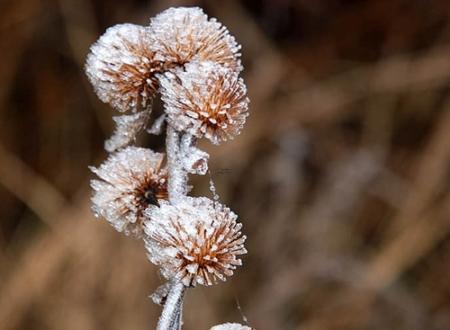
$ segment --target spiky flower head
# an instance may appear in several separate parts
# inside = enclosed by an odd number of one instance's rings
[[[225,206],[204,197],[195,198],[185,197],[173,205],[163,202],[159,208],[150,208],[145,212],[149,220],[145,222],[146,246],[150,261],[160,266],[162,275],[168,279],[179,279],[185,286],[212,285],[219,279],[225,281],[226,277],[232,275],[234,269],[242,263],[238,256],[247,253],[244,247],[245,236],[241,233],[242,225],[236,221],[237,215]]]
[[[150,29],[152,33],[153,42],[151,43],[153,51],[158,54],[160,60],[169,63],[173,63],[179,66],[192,61],[214,61],[238,72],[242,70],[239,58],[240,56],[239,50],[241,48],[225,27],[214,18],[208,19],[207,15],[198,7],[180,7],[176,8],[169,8],[150,20]]]
[[[218,144],[239,134],[248,115],[248,106],[249,102],[245,85],[242,79],[238,77],[237,73],[214,62],[193,62],[185,65],[184,69],[178,69],[160,76],[161,92],[169,122],[174,128],[180,131],[185,131],[199,138],[204,136],[214,144]]]
[[[108,103],[121,112],[129,110],[136,111],[147,109],[151,106],[151,100],[158,87],[155,73],[162,72],[163,64],[155,59],[155,54],[149,47],[151,41],[148,28],[132,24],[119,24],[107,29],[97,42],[92,45],[86,63],[86,73],[98,96],[103,102]]]
[[[217,325],[212,327],[210,330],[253,330],[249,327],[238,323],[225,323],[223,324]]]
[[[117,231],[137,237],[141,237],[143,230],[144,210],[157,204],[168,198],[167,187],[167,171],[162,166],[164,155],[147,149],[135,147],[128,147],[118,152],[111,154],[108,158],[99,168],[91,167],[91,169],[101,180],[91,180],[91,186],[94,191],[92,198],[92,208],[96,216],[105,218]]]

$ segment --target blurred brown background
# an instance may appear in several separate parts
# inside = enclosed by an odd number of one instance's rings
[[[244,266],[228,282],[212,287],[189,290],[185,304],[185,329],[207,329],[214,324],[245,319],[256,329],[338,330],[359,329],[450,329],[450,2],[446,0],[303,0],[209,1],[3,0],[0,4],[0,330],[25,329],[154,329],[160,309],[146,297],[162,282],[155,267],[147,261],[142,243],[116,233],[106,222],[94,220],[89,208],[89,165],[98,165],[106,156],[102,141],[112,133],[112,110],[97,99],[83,73],[83,63],[89,47],[108,26],[124,22],[147,24],[149,17],[171,6],[197,4],[224,23],[243,46],[244,75],[251,99],[251,115],[241,137],[218,147],[202,144],[212,154],[210,165],[221,199],[239,214],[249,241]],[[209,196],[207,177],[194,177],[195,194]],[[140,143],[160,150],[163,139],[147,136]]]

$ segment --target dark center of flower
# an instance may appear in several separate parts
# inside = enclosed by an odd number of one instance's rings
[[[155,195],[155,192],[151,189],[147,189],[144,193],[144,199],[146,203],[153,205],[159,206],[159,204],[157,199]]]

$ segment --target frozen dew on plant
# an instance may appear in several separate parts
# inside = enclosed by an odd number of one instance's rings
[[[215,144],[228,140],[239,134],[248,116],[248,107],[249,101],[245,84],[236,72],[214,62],[194,62],[186,64],[184,69],[179,69],[160,76],[161,92],[169,122],[173,127],[180,131],[184,131],[196,137],[205,137]]]
[[[105,148],[108,152],[112,152],[128,145],[135,140],[137,134],[145,128],[149,119],[150,113],[147,111],[142,111],[134,114],[118,116],[113,117],[113,119],[116,124],[116,128],[114,133],[112,137],[105,142]]]
[[[150,108],[152,99],[158,87],[157,80],[154,73],[162,72],[162,63],[155,60],[155,53],[149,49],[151,42],[147,27],[131,24],[119,24],[107,29],[97,42],[92,45],[86,61],[86,73],[98,96],[103,102],[108,103],[114,108],[122,112],[129,110],[138,111]]]
[[[94,191],[92,198],[92,208],[95,214],[104,218],[119,232],[138,237],[142,236],[143,231],[144,211],[149,207],[158,205],[160,201],[168,199],[167,188],[167,170],[162,167],[164,155],[145,148],[133,147],[128,147],[115,153],[111,154],[105,162],[97,168],[93,167],[90,169],[100,178],[91,181],[91,185]]]
[[[217,325],[212,327],[210,330],[253,330],[249,327],[238,323],[225,323],[223,324]]]
[[[199,7],[180,7],[178,8],[170,8],[159,14],[150,20],[150,26],[152,42],[151,46],[153,51],[158,54],[158,59],[167,63],[171,63],[180,66],[192,61],[213,61],[238,72],[242,70],[239,58],[240,56],[240,46],[226,28],[214,18],[208,19],[207,15]]]
[[[198,139],[204,137],[216,145],[239,134],[246,120],[249,101],[245,84],[239,74],[242,69],[240,58],[240,46],[226,28],[214,18],[210,18],[199,8],[169,8],[150,20],[150,25],[146,27],[130,24],[120,24],[110,28],[91,46],[86,62],[86,73],[99,98],[119,111],[133,113],[114,117],[116,128],[112,137],[105,142],[105,148],[110,154],[105,163],[91,169],[98,177],[90,182],[93,189],[92,208],[96,216],[105,218],[117,231],[144,239],[149,260],[159,267],[162,274],[168,281],[150,297],[164,308],[157,325],[157,330],[181,329],[183,292],[186,288],[201,285],[209,286],[220,280],[225,281],[241,263],[240,256],[247,252],[244,246],[246,237],[241,233],[242,225],[237,222],[237,215],[218,202],[219,198],[211,178],[210,185],[214,200],[203,197],[187,197],[190,189],[188,174],[205,175],[208,171],[209,154],[197,147]],[[164,154],[131,145],[141,131],[157,135],[166,133],[167,164],[164,164]],[[154,120],[150,120],[153,96],[159,92],[164,105],[164,113]],[[235,324],[228,323],[211,328],[215,330],[247,330],[251,328]]]
[[[191,146],[184,149],[180,149],[184,156],[182,159],[183,166],[186,171],[191,174],[205,175],[208,170],[208,164],[209,154],[195,147]]]
[[[145,223],[146,245],[150,261],[160,266],[162,275],[168,279],[176,278],[186,286],[204,285],[208,286],[213,284],[218,280],[225,281],[227,276],[233,275],[233,270],[242,264],[239,256],[247,252],[243,245],[246,238],[241,232],[242,225],[236,221],[238,216],[225,206],[204,197],[186,197],[176,204],[162,203],[159,208],[149,208],[146,213],[148,219]]]
[[[209,154],[206,152],[201,150],[195,146],[197,140],[192,136],[187,134],[182,137],[180,144],[180,151],[181,156],[180,158],[183,165],[184,170],[192,174],[205,175],[208,170],[208,166]]]

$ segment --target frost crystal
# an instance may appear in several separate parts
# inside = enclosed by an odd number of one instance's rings
[[[237,215],[226,207],[205,197],[194,198],[186,197],[176,204],[162,203],[159,208],[150,208],[145,212],[149,220],[145,222],[146,246],[150,261],[161,266],[161,274],[168,279],[178,278],[185,286],[211,285],[219,279],[225,281],[226,277],[232,275],[234,269],[242,263],[238,256],[247,253],[243,245],[246,237],[241,234],[242,225],[236,222]]]
[[[118,231],[130,235],[141,237],[143,230],[144,210],[153,205],[158,205],[160,201],[167,199],[167,171],[162,166],[164,155],[147,149],[135,147],[128,147],[118,152],[113,154],[98,168],[91,167],[91,169],[101,180],[91,180],[91,185],[94,191],[92,198],[92,208],[96,216],[103,216]]]
[[[163,64],[155,60],[155,54],[149,48],[151,41],[148,28],[132,24],[119,24],[108,29],[91,48],[86,63],[86,73],[98,96],[103,102],[108,103],[121,112],[129,110],[137,111],[149,108],[151,104],[151,100],[158,87],[155,73],[162,72]]]
[[[213,62],[204,62],[198,63],[194,62],[185,65],[185,70],[179,69],[160,76],[161,92],[169,122],[175,128],[180,131],[184,131],[197,137],[206,136],[214,145],[238,135],[246,120],[249,100],[246,95],[246,88],[242,79],[238,77],[237,73]]]
[[[238,323],[227,323],[223,324],[214,326],[209,330],[252,330],[250,327],[242,325]]]
[[[173,63],[179,66],[192,61],[213,61],[228,67],[237,72],[241,71],[242,67],[239,59],[240,55],[239,51],[241,47],[237,43],[234,37],[230,35],[227,29],[213,18],[209,20],[202,10],[197,7],[185,8],[187,7],[181,7],[177,8],[169,8],[150,20],[150,29],[152,33],[153,42],[151,43],[153,51],[158,54],[158,59],[167,63]]]
[[[112,118],[116,124],[116,129],[113,135],[110,139],[105,142],[105,148],[108,152],[112,152],[128,145],[135,139],[136,135],[146,127],[150,115],[149,111],[143,111],[138,113],[130,115],[116,116]]]

